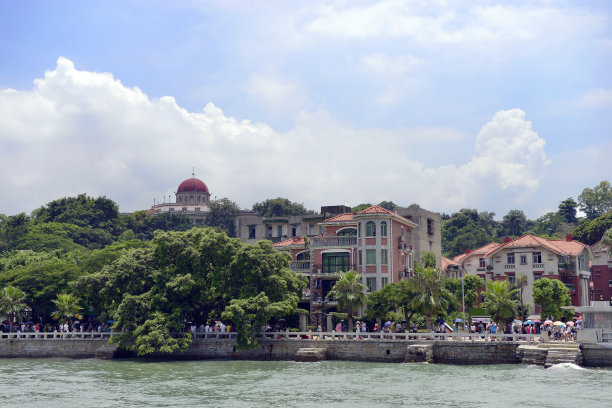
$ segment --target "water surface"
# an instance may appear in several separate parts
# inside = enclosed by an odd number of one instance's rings
[[[457,406],[476,407],[597,407],[612,406],[612,369],[587,369],[571,365],[561,365],[546,369],[535,366],[513,365],[465,366],[420,363],[414,364],[370,363],[331,361],[312,363],[243,361],[172,361],[72,359],[0,359],[0,407],[32,407],[209,407],[364,407],[399,406],[422,407]]]

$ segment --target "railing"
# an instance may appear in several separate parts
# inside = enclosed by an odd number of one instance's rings
[[[311,270],[311,265],[312,267],[311,261],[292,261],[290,267],[291,269],[298,272],[310,272]]]
[[[269,332],[258,334],[260,338],[271,340],[359,340],[382,341],[443,340],[445,341],[482,342],[508,341],[524,343],[535,343],[540,341],[541,334],[522,334],[516,333],[508,334],[496,333],[466,333],[462,332],[454,333],[406,333],[366,332],[315,332],[311,331],[305,332]],[[32,332],[0,333],[0,338],[4,340],[17,340],[34,339],[51,341],[56,340],[107,340],[113,336],[121,334],[120,332]],[[237,332],[192,332],[194,339],[220,339],[231,340],[236,338]],[[612,342],[612,332],[603,332],[603,342]]]
[[[329,266],[325,269],[322,265],[314,264],[312,265],[311,276],[314,277],[337,277],[339,272],[346,272],[350,270],[357,270],[355,265],[333,266]]]
[[[353,236],[325,236],[323,237],[312,237],[310,240],[310,247],[336,247],[357,246],[357,237]]]
[[[504,268],[507,269],[515,269],[515,264],[508,264],[504,265]]]
[[[534,263],[533,265],[533,269],[544,269],[544,264],[542,263]]]
[[[75,340],[89,340],[94,339],[99,340],[104,339],[106,340],[116,335],[122,334],[119,332],[100,332],[94,331],[90,332],[84,331],[62,332],[55,331],[51,332],[22,332],[0,333],[0,338],[12,340],[17,339],[28,339],[51,340],[62,340],[66,339]]]

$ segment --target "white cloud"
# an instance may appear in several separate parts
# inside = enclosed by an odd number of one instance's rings
[[[607,108],[612,107],[612,89],[597,88],[589,90],[581,95],[575,100],[571,104],[571,108],[578,109],[588,109]]]
[[[379,53],[362,56],[361,65],[366,72],[378,75],[393,76],[400,75],[422,64],[422,60],[411,55],[389,56]]]
[[[208,184],[213,196],[226,196],[245,207],[269,197],[285,196],[314,208],[322,204],[390,200],[403,204],[415,202],[437,211],[476,205],[504,190],[510,198],[515,191],[532,193],[538,186],[539,175],[546,160],[544,140],[536,134],[520,109],[497,112],[491,121],[483,126],[475,141],[473,156],[462,164],[448,162],[432,166],[440,150],[451,151],[465,147],[471,137],[463,132],[446,128],[426,128],[391,130],[374,128],[358,129],[339,122],[325,112],[301,113],[292,129],[286,132],[278,132],[266,124],[230,118],[211,102],[199,113],[186,111],[171,97],[152,99],[137,88],[128,88],[110,74],[79,71],[68,59],[60,58],[56,68],[34,83],[31,91],[0,92],[0,170],[4,176],[0,180],[0,212],[13,213],[24,210],[29,211],[55,198],[86,192],[93,195],[105,195],[119,202],[123,211],[147,208],[154,198],[169,195],[182,179],[188,177],[194,164],[198,176]]]

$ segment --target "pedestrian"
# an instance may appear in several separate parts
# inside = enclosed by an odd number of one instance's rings
[[[343,330],[343,320],[342,320],[336,325],[335,330],[335,331],[341,333]]]

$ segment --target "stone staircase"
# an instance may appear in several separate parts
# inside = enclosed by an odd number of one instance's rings
[[[326,360],[326,356],[327,352],[326,348],[300,348],[296,353],[295,357],[295,361],[304,362],[314,362],[319,361]]]
[[[548,351],[544,367],[548,368],[555,364],[570,363],[578,365],[582,365],[583,361],[582,354],[578,343],[558,343],[552,344],[551,343],[539,345],[543,348],[548,348]]]
[[[538,345],[520,345],[517,349],[517,356],[522,364],[533,364],[543,366],[547,368],[556,364],[569,363],[578,365],[582,365],[583,361],[582,354],[578,343],[571,343],[542,343]]]

